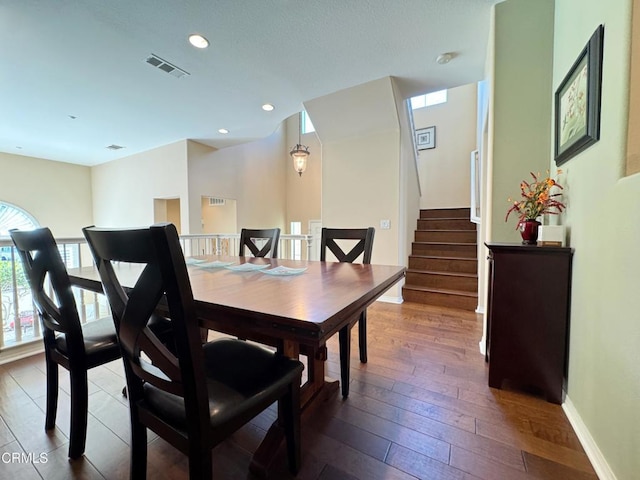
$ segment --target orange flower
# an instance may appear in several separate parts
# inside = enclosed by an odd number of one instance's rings
[[[560,193],[550,193],[550,190],[555,187],[562,189],[562,186],[549,177],[539,181],[537,176],[531,171],[533,182],[529,183],[522,181],[520,185],[522,200],[518,201],[512,201],[510,197],[508,202],[512,203],[504,220],[507,221],[509,216],[512,212],[518,212],[519,218],[516,228],[528,220],[535,220],[543,214],[557,214],[563,211],[567,207],[555,198],[563,194]],[[558,175],[562,171],[558,170]]]

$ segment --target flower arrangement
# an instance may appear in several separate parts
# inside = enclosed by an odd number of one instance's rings
[[[512,204],[506,214],[505,221],[507,221],[511,212],[517,212],[519,219],[515,229],[517,229],[526,221],[535,220],[540,216],[544,214],[557,214],[563,211],[567,207],[555,198],[562,195],[562,193],[551,193],[551,189],[556,187],[562,190],[563,187],[550,177],[539,180],[537,176],[531,172],[533,182],[527,182],[523,180],[520,185],[522,199],[518,201],[508,200]],[[559,169],[558,173],[562,173]]]

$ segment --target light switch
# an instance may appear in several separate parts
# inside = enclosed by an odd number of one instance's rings
[[[380,228],[383,229],[390,229],[390,220],[381,220],[380,223]]]

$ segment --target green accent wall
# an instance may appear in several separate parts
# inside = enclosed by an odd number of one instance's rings
[[[628,104],[631,0],[556,0],[553,86],[556,88],[599,24],[605,25],[601,121],[601,138],[598,142],[563,165],[567,211],[559,221],[568,227],[570,246],[575,249],[573,278],[568,395],[610,469],[618,480],[637,479],[640,475],[640,225],[640,174],[624,178]]]

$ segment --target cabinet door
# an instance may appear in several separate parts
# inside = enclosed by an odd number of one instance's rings
[[[544,391],[550,401],[561,403],[565,360],[565,351],[569,301],[570,255],[556,253],[538,248],[532,251],[527,249],[502,251],[493,250],[493,267],[489,379],[489,386],[500,388],[503,380],[509,379],[521,384],[538,387]]]

